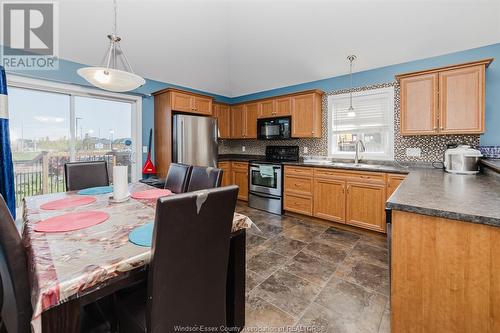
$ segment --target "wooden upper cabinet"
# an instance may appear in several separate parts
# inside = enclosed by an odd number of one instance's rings
[[[278,116],[287,116],[291,114],[291,97],[286,97],[282,98],[277,98],[275,101],[275,114]]]
[[[230,108],[228,105],[220,104],[215,104],[214,102],[213,107],[214,111],[214,115],[218,120],[218,130],[219,138],[223,139],[227,139],[231,138],[231,121],[230,116],[231,118]]]
[[[485,126],[485,69],[494,59],[487,59],[478,61],[417,72],[397,75],[401,89],[401,135],[422,135],[479,134],[484,132]]]
[[[439,74],[439,88],[440,98],[439,103],[440,117],[440,122],[439,129],[442,134],[447,134],[468,133],[475,134],[484,132],[484,123],[485,65],[476,66],[452,70],[444,71]]]
[[[186,112],[207,115],[212,115],[212,97],[207,97],[181,92],[175,90],[171,92],[171,106],[173,111]]]
[[[207,98],[198,96],[194,96],[193,99],[193,112],[200,114],[212,115],[212,98]]]
[[[187,112],[192,112],[193,106],[192,97],[193,96],[188,94],[175,91],[171,92],[171,104],[172,110],[176,111]]]
[[[309,93],[307,94],[292,96],[292,109],[291,113],[292,117],[292,137],[298,138],[311,137],[321,137],[321,95],[317,93]]]
[[[245,119],[244,134],[244,138],[249,138],[256,139],[257,137],[257,123],[258,107],[258,103],[253,103],[249,104],[245,104]]]
[[[274,117],[276,112],[275,107],[275,101],[273,100],[264,100],[266,101],[259,102],[258,105],[258,118],[265,118]]]
[[[401,135],[413,135],[434,134],[438,128],[437,119],[438,95],[438,74],[430,74],[400,79],[401,95]]]
[[[347,180],[346,211],[346,223],[352,225],[381,232],[385,232],[385,214],[384,205],[386,200],[385,189],[385,184],[377,184],[354,182]]]
[[[231,115],[231,138],[238,139],[244,138],[245,116],[245,114],[244,105],[235,105],[237,106],[232,106],[230,111]]]

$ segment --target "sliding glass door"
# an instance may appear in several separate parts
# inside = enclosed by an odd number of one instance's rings
[[[136,181],[137,169],[135,148],[137,132],[136,110],[134,102],[66,93],[53,92],[9,86],[9,103],[11,142],[13,154],[15,176],[16,202],[19,208],[24,197],[40,194],[65,191],[64,164],[71,161],[107,160],[111,176],[113,165],[129,165],[129,181]]]

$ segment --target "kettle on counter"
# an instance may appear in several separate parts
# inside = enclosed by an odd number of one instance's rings
[[[477,174],[479,171],[478,159],[483,156],[480,151],[472,148],[467,145],[459,145],[453,148],[449,148],[445,151],[444,162],[444,168],[446,172],[458,174]]]

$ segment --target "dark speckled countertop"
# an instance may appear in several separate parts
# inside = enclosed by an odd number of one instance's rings
[[[368,166],[361,168],[348,163],[332,165],[298,161],[300,162],[285,162],[284,165],[308,166],[326,168],[375,172],[382,172],[408,174],[399,187],[387,201],[386,208],[421,214],[494,226],[500,227],[500,175],[487,172],[476,175],[459,175],[446,173],[441,169],[398,166],[391,164],[379,165],[372,167]],[[256,155],[227,154],[218,156],[220,161],[228,160],[245,161],[264,158],[264,156]],[[485,160],[481,163],[496,172],[500,172],[500,160]]]
[[[387,208],[404,211],[488,225],[500,227],[500,177],[485,174],[471,175],[462,175],[450,174],[438,169],[411,169],[409,174],[385,204]]]

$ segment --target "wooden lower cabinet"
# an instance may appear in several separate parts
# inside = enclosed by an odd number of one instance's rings
[[[405,178],[407,176],[403,174],[387,174],[387,181],[386,198],[389,198],[399,186]]]
[[[248,189],[249,191],[248,182],[249,182],[248,177],[248,162],[231,162],[231,183],[239,186],[238,199],[244,201],[248,201]]]
[[[313,215],[316,217],[338,222],[345,223],[345,180],[325,179],[314,179],[314,206]]]
[[[360,183],[347,181],[346,200],[346,223],[352,225],[381,232],[385,232],[385,211],[384,207],[386,199],[385,190],[385,184]]]
[[[473,332],[500,332],[500,228],[484,225],[393,210],[392,215],[391,284],[391,332]]]
[[[380,232],[386,232],[385,203],[388,196],[386,193],[395,191],[406,175],[402,174],[386,174],[382,172],[356,171],[315,167],[285,166],[284,177],[284,210],[332,221],[351,225]]]
[[[309,216],[312,216],[313,204],[312,197],[306,195],[292,194],[289,193],[285,195],[284,202],[284,209],[293,212]]]
[[[231,164],[231,162],[227,161],[223,161],[218,163],[218,167],[223,170],[223,176],[221,184],[221,186],[227,186],[232,184]]]

